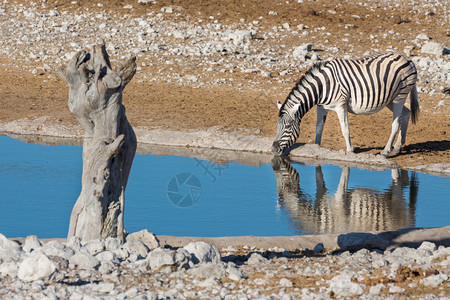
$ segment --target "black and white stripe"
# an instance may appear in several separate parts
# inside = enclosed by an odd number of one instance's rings
[[[279,103],[279,118],[277,126],[277,136],[272,149],[273,153],[279,155],[293,144],[299,135],[299,127],[301,119],[313,106],[318,105],[318,117],[316,131],[316,143],[320,144],[323,127],[328,109],[336,111],[339,117],[343,134],[346,140],[347,151],[353,151],[350,139],[347,112],[358,114],[374,114],[386,106],[393,111],[394,120],[390,138],[382,154],[387,155],[392,149],[393,141],[397,132],[401,132],[393,151],[398,152],[404,143],[410,115],[414,124],[419,110],[416,87],[417,72],[413,62],[404,56],[395,52],[385,52],[354,60],[336,59],[314,65],[300,80],[291,91],[284,103]],[[411,112],[404,105],[408,94],[411,94]]]

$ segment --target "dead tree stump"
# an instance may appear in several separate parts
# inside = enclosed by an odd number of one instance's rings
[[[83,50],[77,53],[71,60],[67,66],[59,69],[58,73],[69,84],[69,98],[68,105],[70,110],[85,130],[85,136],[83,146],[83,158],[82,189],[72,211],[69,227],[68,237],[77,236],[84,240],[97,238],[116,237],[124,240],[124,194],[137,143],[135,134],[125,115],[125,108],[122,103],[122,92],[126,85],[133,77],[136,71],[136,65],[134,57],[113,70],[104,45],[93,46],[89,52]]]

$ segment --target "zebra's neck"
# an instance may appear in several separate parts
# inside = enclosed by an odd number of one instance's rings
[[[323,72],[323,68],[326,63],[322,62],[315,65],[305,73],[297,83],[288,96],[283,105],[280,111],[280,115],[282,111],[288,111],[297,104],[299,104],[299,108],[297,112],[296,111],[296,116],[301,119],[311,108],[319,103],[323,97],[323,77],[326,72]]]

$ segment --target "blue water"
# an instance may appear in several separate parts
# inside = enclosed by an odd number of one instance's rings
[[[134,160],[126,192],[125,211],[125,227],[130,233],[146,228],[158,235],[193,236],[232,236],[251,235],[260,236],[297,235],[361,229],[362,224],[378,223],[373,226],[380,230],[388,230],[406,227],[434,227],[450,225],[450,178],[434,176],[416,172],[401,171],[401,180],[394,182],[391,176],[391,170],[377,171],[350,168],[346,190],[338,189],[344,168],[328,165],[317,167],[295,163],[287,164],[294,170],[280,179],[294,182],[294,186],[281,191],[277,190],[277,181],[272,164],[268,163],[259,166],[230,163],[220,165],[208,161],[185,157],[137,154]],[[42,238],[63,237],[67,235],[71,210],[81,190],[82,150],[81,146],[47,146],[22,142],[6,136],[0,136],[0,232],[8,237],[26,236],[34,234]],[[376,217],[370,216],[373,210],[379,212]]]

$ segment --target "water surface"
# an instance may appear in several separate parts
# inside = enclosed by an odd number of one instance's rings
[[[207,160],[177,156],[137,154],[133,164],[126,193],[125,227],[130,233],[146,228],[158,235],[193,236],[234,236],[251,235],[260,236],[297,235],[336,232],[379,230],[393,230],[406,227],[436,227],[449,225],[450,202],[448,198],[450,190],[450,178],[402,170],[391,170],[377,171],[331,165],[312,166],[281,159],[274,159],[258,165],[231,163],[218,164]],[[70,213],[81,189],[82,146],[49,146],[27,143],[0,135],[0,232],[9,237],[25,236],[34,234],[42,238],[63,237],[67,235]]]

